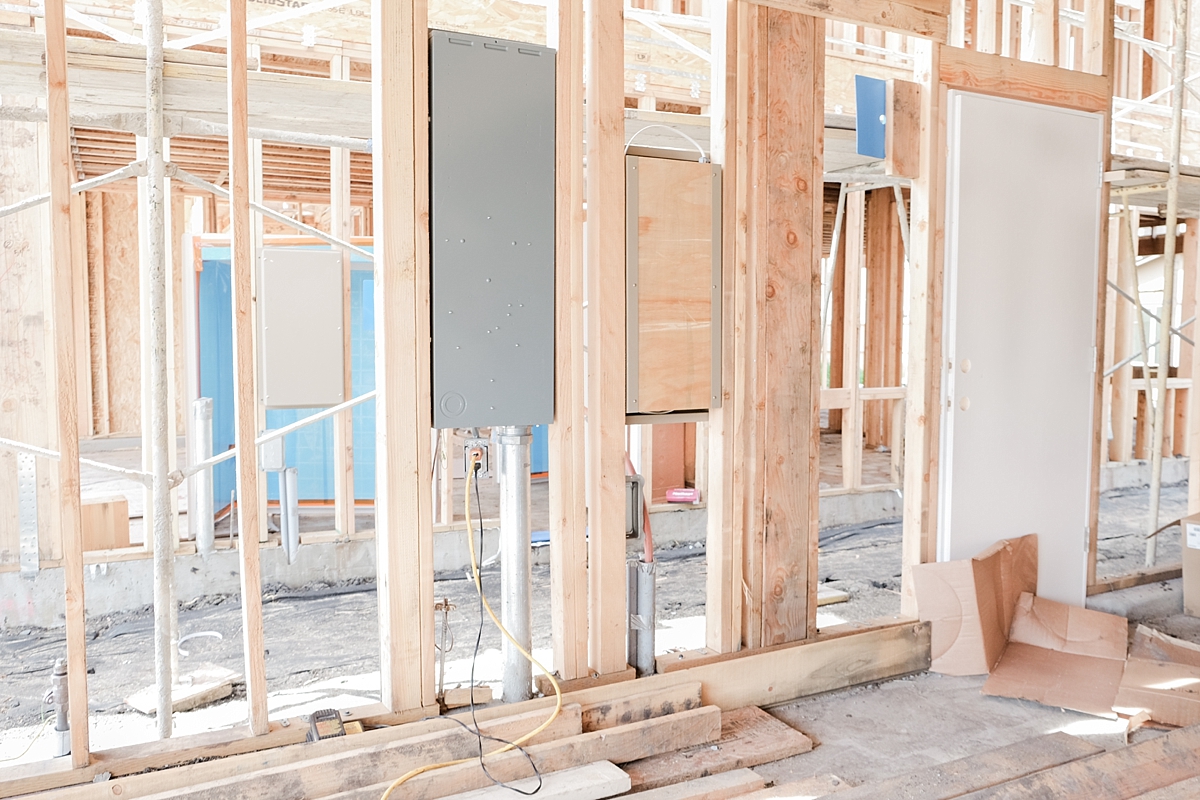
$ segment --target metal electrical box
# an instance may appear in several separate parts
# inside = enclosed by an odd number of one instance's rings
[[[539,424],[553,422],[554,362],[555,147],[555,52],[545,47],[464,34],[434,31],[430,35],[432,306],[431,310],[433,425],[438,428]]]
[[[295,248],[262,248],[260,282],[258,293],[260,334],[259,349],[262,402],[269,408],[325,407],[339,404],[347,399],[344,394],[343,279],[342,253],[329,250],[306,250]]]

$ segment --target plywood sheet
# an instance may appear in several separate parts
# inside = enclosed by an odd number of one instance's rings
[[[653,158],[635,158],[633,165],[637,195],[636,272],[631,271],[629,296],[636,305],[630,309],[629,347],[636,360],[636,387],[630,386],[630,413],[645,413],[710,408],[713,354],[713,164]]]

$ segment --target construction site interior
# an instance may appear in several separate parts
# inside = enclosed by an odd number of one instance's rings
[[[1189,0],[0,0],[0,796],[61,800],[337,800],[541,798],[679,800],[786,798],[1200,798],[1200,457],[1200,349],[1200,3]]]

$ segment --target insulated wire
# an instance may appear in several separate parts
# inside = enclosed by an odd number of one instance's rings
[[[54,714],[49,714],[45,719],[37,732],[29,742],[25,749],[18,755],[4,758],[0,758],[0,763],[14,761],[18,760],[25,756],[29,752],[45,730],[50,721],[54,719]]]
[[[475,584],[483,605],[496,627],[529,662],[547,676],[555,690],[556,702],[552,713],[541,725],[510,743],[506,744],[486,755],[496,755],[516,749],[547,729],[558,718],[562,708],[562,690],[554,675],[540,663],[514,639],[495,614],[483,593],[478,557],[476,553],[473,533],[469,529],[468,537],[472,568]],[[443,768],[476,760],[476,756],[418,767],[396,779],[382,794],[381,800],[389,800],[395,789],[417,775]],[[469,527],[471,522],[470,495],[479,458],[473,455],[468,471],[464,503]],[[481,766],[483,757],[479,756]]]

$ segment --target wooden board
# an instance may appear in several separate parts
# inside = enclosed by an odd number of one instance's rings
[[[1125,800],[1195,777],[1200,766],[1200,728],[1186,728],[1170,732],[1154,739],[1066,764],[962,796],[976,800],[987,798],[1076,797],[1091,800]]]
[[[176,713],[201,707],[225,698],[232,694],[233,683],[241,681],[241,676],[231,670],[218,667],[194,670],[190,674],[177,676],[178,682],[172,689],[172,711]],[[154,716],[157,710],[157,687],[152,685],[131,694],[125,699],[125,703],[143,714]]]
[[[558,797],[567,800],[600,800],[622,794],[630,789],[630,779],[624,771],[607,761],[601,761],[583,766],[550,773],[509,783],[503,786],[498,785],[450,796],[447,800],[511,800],[516,791],[526,794],[535,793],[538,800],[553,800]]]
[[[81,521],[84,551],[119,549],[130,546],[128,500],[123,497],[110,497],[108,498],[93,498],[83,501],[81,508]]]
[[[921,98],[921,85],[911,81],[892,79],[887,81],[886,92],[887,124],[885,130],[885,173],[892,176],[914,178],[918,176],[921,141],[920,116]]]
[[[236,773],[204,783],[194,783],[149,795],[154,800],[213,800],[236,797],[242,800],[302,800],[334,794],[381,781],[388,781],[412,769],[433,763],[471,757],[478,752],[478,737],[467,727],[456,726],[446,730],[272,767],[248,773]],[[570,713],[562,714],[536,740],[543,742],[576,735],[581,730],[577,707]],[[489,735],[510,740],[529,732],[545,720],[547,714],[534,712],[519,720],[509,719],[501,730],[490,731]],[[356,743],[361,742],[361,735],[347,740]]]
[[[947,38],[951,3],[943,0],[918,0],[911,2],[884,0],[756,0],[761,4],[787,11],[791,11],[854,24],[861,24],[875,28],[943,41]]]
[[[595,731],[633,722],[646,720],[700,707],[702,685],[698,682],[679,685],[656,691],[635,693],[585,705],[582,710],[582,725],[585,732]]]
[[[915,800],[944,800],[1104,752],[1102,748],[1065,733],[1057,732],[935,766],[921,769],[892,779],[863,785],[841,792],[838,800],[854,800],[883,797],[903,797]]]
[[[706,409],[712,404],[713,285],[710,279],[713,267],[713,165],[663,158],[629,157],[630,188],[636,190],[637,228],[636,247],[630,255],[629,295],[636,297],[636,306],[629,309],[630,369],[636,369],[636,394],[631,393],[628,413],[642,413]]]
[[[781,800],[810,800],[846,790],[851,787],[843,780],[834,775],[822,775],[798,781],[781,784],[742,796],[741,800],[767,800],[772,797]]]
[[[636,791],[654,789],[687,780],[737,769],[751,767],[808,752],[812,749],[812,740],[754,705],[721,713],[721,736],[715,744],[658,755],[625,765]]]
[[[720,713],[711,706],[659,718],[580,735],[557,741],[525,748],[525,753],[510,751],[488,759],[488,775],[481,769],[477,759],[417,775],[391,796],[397,800],[428,800],[471,789],[491,786],[494,780],[509,781],[530,777],[530,758],[544,772],[556,771],[592,761],[606,760],[620,764],[657,754],[717,740],[720,733]],[[331,796],[328,800],[377,800],[389,784],[383,783]]]
[[[718,774],[706,776],[643,792],[638,794],[639,800],[725,800],[725,798],[740,797],[763,787],[765,782],[761,776],[746,767]]]
[[[940,55],[940,82],[947,87],[1047,104],[1089,112],[1107,112],[1111,103],[1108,79],[1086,73],[958,48],[944,48]]]

